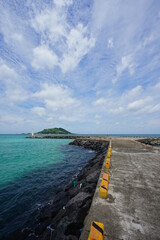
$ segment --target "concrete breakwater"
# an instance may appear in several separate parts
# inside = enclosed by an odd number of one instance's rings
[[[55,199],[46,206],[40,209],[38,218],[37,219],[37,224],[31,229],[26,228],[22,231],[18,232],[14,235],[13,239],[26,240],[33,240],[38,239],[43,240],[47,239],[62,240],[78,240],[82,230],[83,226],[84,219],[88,212],[90,207],[96,186],[102,166],[108,147],[108,143],[107,139],[102,140],[90,139],[85,139],[77,139],[70,143],[70,144],[82,147],[96,151],[96,155],[93,159],[89,160],[88,164],[81,170],[75,179],[63,188],[61,192],[57,192]]]
[[[147,240],[155,240],[159,239],[160,233],[160,225],[159,221],[160,211],[160,179],[159,175],[160,169],[160,150],[140,143],[132,139],[118,138],[112,138],[112,145],[111,164],[109,172],[109,186],[107,199],[103,199],[99,197],[99,191],[103,173],[105,168],[105,161],[103,165],[89,212],[84,222],[84,225],[80,240],[87,240],[89,235],[91,223],[93,221],[104,223],[104,240],[118,240],[122,239]]]
[[[41,135],[35,134],[37,135],[32,136],[30,135],[25,138],[38,139],[67,139],[92,139],[101,140],[108,139],[105,137],[106,138],[102,137],[86,136],[70,135]],[[155,138],[137,138],[139,137],[135,138],[136,141],[149,145],[156,146],[160,146],[160,139],[159,137]],[[126,139],[124,138],[131,139],[131,137],[130,137],[123,137],[120,139]]]

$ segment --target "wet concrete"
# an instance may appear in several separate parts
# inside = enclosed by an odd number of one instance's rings
[[[91,221],[99,221],[103,223],[105,228],[104,237],[105,240],[118,240],[122,239],[127,240],[131,239],[138,240],[156,240],[160,239],[160,164],[160,151],[150,146],[149,147],[134,140],[122,138],[112,138],[112,145],[111,166],[109,170],[109,187],[107,200],[99,198],[98,194],[103,171],[107,172],[105,169],[105,160],[104,162],[100,176],[92,202],[92,204],[89,213],[84,222],[84,227],[81,235],[80,240],[87,240],[89,234]]]

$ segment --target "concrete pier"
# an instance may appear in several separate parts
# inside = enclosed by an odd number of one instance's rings
[[[100,176],[93,199],[91,207],[87,217],[86,217],[80,240],[87,240],[89,234],[91,221],[96,221],[104,223],[104,240],[127,240],[131,239],[136,240],[156,240],[160,239],[160,151],[157,149],[143,144],[131,139],[119,138],[113,138],[112,143],[111,166],[109,170],[109,186],[107,199],[101,199],[99,196],[99,189],[103,171],[108,172],[105,168],[105,160],[104,162]]]

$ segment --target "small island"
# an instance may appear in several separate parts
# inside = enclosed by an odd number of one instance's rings
[[[45,129],[37,133],[40,134],[72,134],[72,133],[62,128],[47,128],[49,129]]]

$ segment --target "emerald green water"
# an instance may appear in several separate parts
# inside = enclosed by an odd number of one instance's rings
[[[12,236],[14,232],[18,231],[36,221],[37,212],[40,206],[42,206],[46,204],[56,196],[56,191],[62,191],[65,185],[74,178],[74,176],[95,154],[94,152],[71,145],[67,144],[72,140],[58,139],[27,139],[25,135],[0,135],[0,239],[6,240],[13,239]]]
[[[28,139],[23,135],[0,135],[0,185],[7,183],[10,183],[17,179],[21,177],[28,172],[45,167],[51,164],[55,164],[63,160],[64,154],[59,150],[59,146],[63,143],[63,144],[67,144],[72,140],[68,140],[38,139]]]

